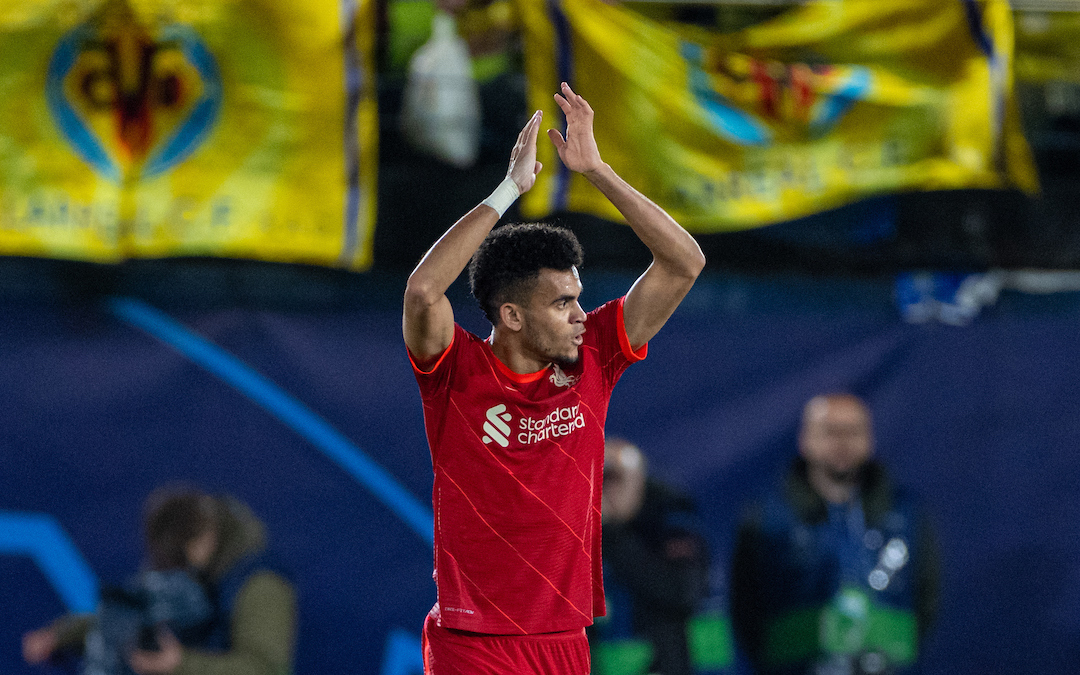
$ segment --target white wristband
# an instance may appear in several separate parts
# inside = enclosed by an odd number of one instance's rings
[[[520,192],[515,182],[507,175],[489,196],[481,203],[493,209],[499,214],[500,218],[504,215],[506,211],[516,200],[520,196]]]

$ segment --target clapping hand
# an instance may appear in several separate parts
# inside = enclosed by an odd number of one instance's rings
[[[565,166],[575,172],[586,173],[600,168],[603,164],[595,139],[593,129],[594,112],[586,100],[574,92],[567,83],[563,82],[561,86],[561,94],[554,94],[555,100],[561,109],[567,121],[566,138],[557,129],[549,129],[548,134]]]

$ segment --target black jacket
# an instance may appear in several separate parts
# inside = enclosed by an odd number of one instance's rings
[[[604,584],[622,586],[631,600],[632,625],[635,635],[653,645],[654,657],[651,672],[666,675],[689,675],[693,672],[687,640],[687,624],[708,592],[708,551],[698,523],[695,505],[689,497],[651,479],[647,479],[642,508],[634,519],[622,524],[605,524],[603,530],[603,557],[608,574]]]

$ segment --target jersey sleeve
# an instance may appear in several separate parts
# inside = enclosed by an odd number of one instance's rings
[[[628,366],[647,357],[648,344],[642,345],[636,352],[632,349],[626,332],[623,312],[624,296],[604,304],[589,313],[586,325],[586,339],[597,351],[602,371],[609,386],[613,387]]]
[[[455,323],[451,342],[434,363],[425,369],[420,367],[408,347],[406,349],[413,372],[422,393],[426,394],[447,386],[452,376],[452,365],[454,357],[466,340],[465,329]]]

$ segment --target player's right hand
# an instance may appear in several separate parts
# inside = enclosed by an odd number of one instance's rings
[[[527,192],[533,185],[542,167],[542,163],[536,160],[537,141],[538,133],[542,117],[542,111],[537,110],[520,132],[515,145],[511,153],[507,176],[511,178],[517,186],[520,194]]]

